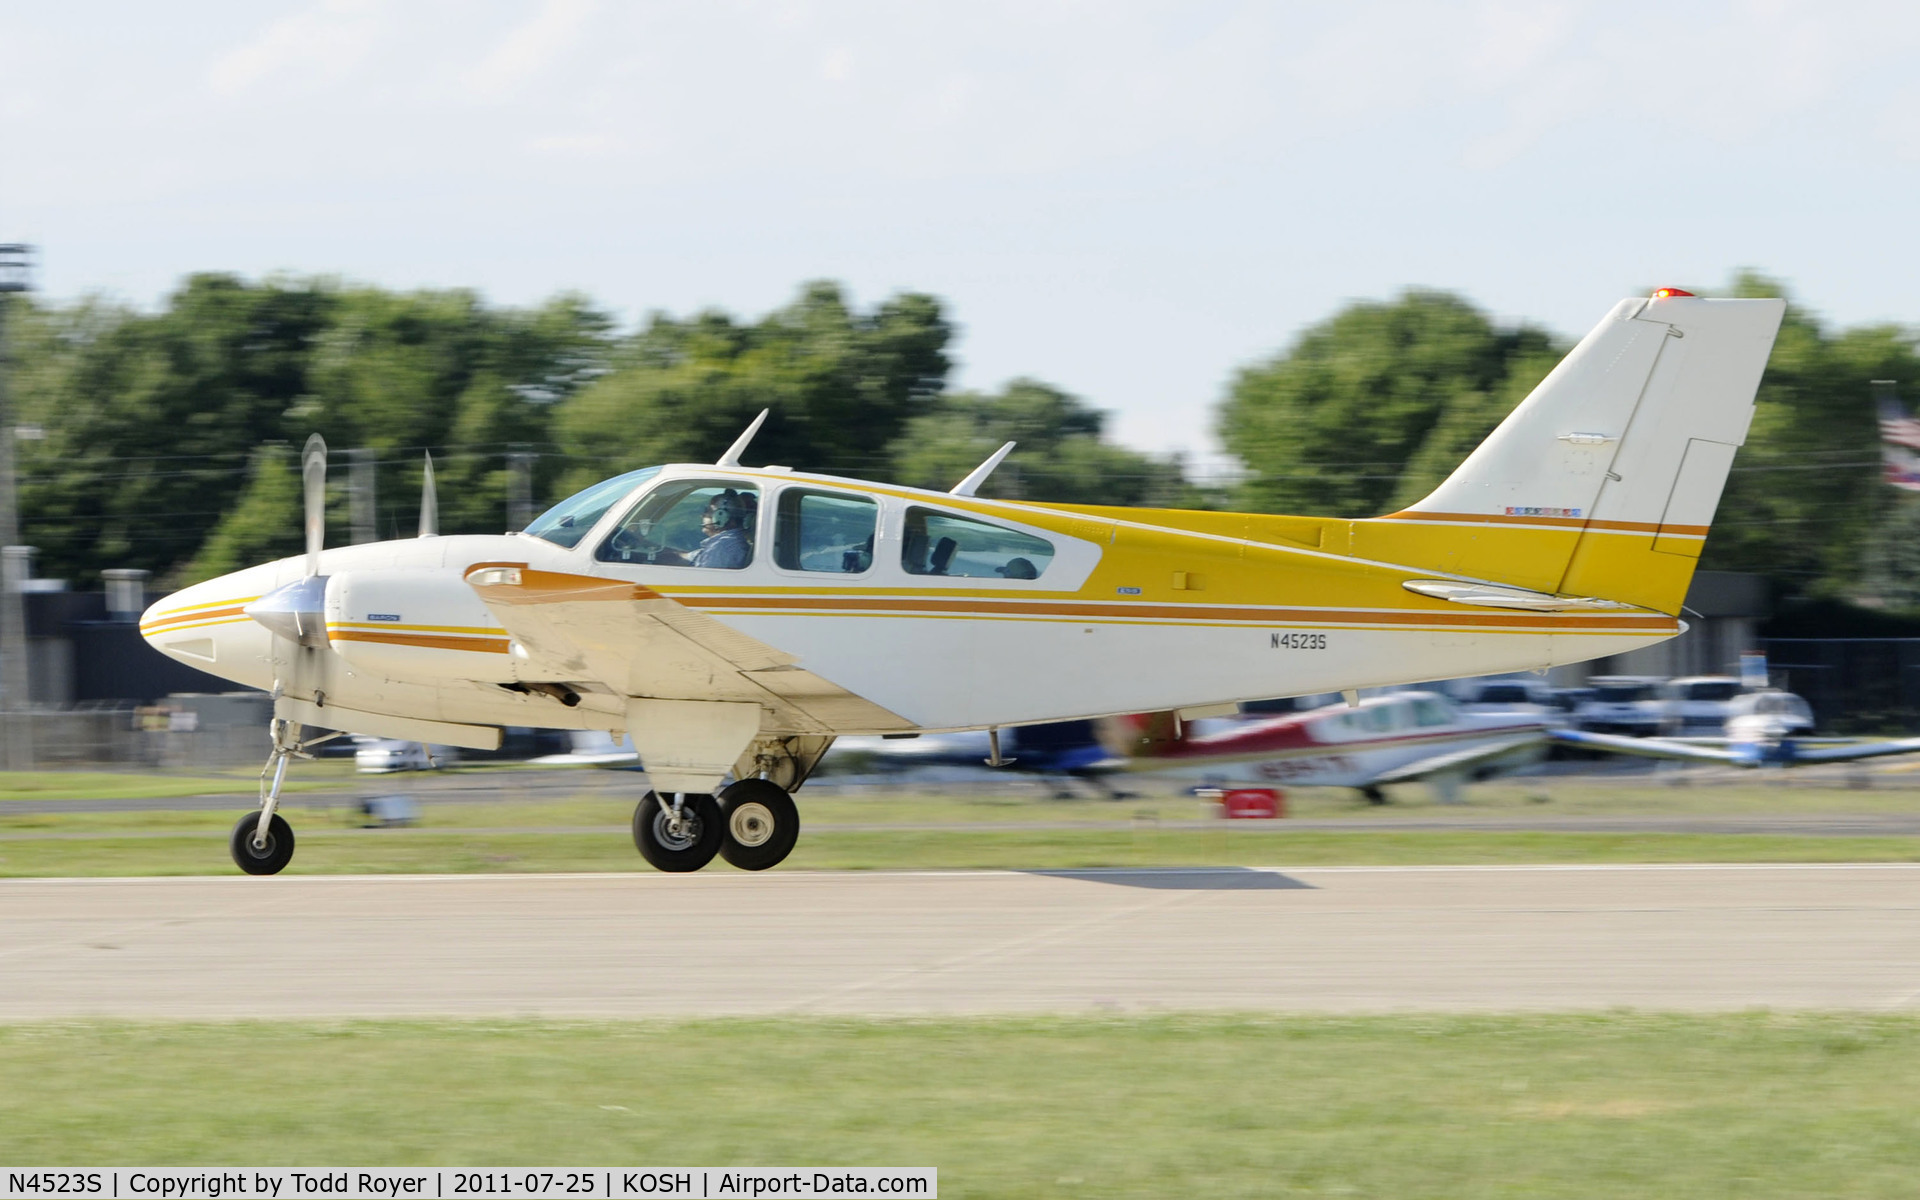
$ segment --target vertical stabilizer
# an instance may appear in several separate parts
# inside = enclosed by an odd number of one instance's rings
[[[1652,299],[1622,301],[1431,495],[1383,522],[1454,526],[1461,536],[1434,536],[1430,565],[1461,574],[1543,591],[1604,597],[1677,614],[1732,463],[1752,418],[1754,397],[1785,307],[1780,299],[1714,300],[1662,293]]]

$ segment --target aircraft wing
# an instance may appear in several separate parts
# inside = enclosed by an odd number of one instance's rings
[[[1413,781],[1450,771],[1460,771],[1499,759],[1517,750],[1536,745],[1544,740],[1542,732],[1523,732],[1439,754],[1382,772],[1374,776],[1371,783],[1381,784]]]
[[[1556,728],[1547,734],[1551,739],[1564,744],[1646,757],[1731,764],[1739,762],[1731,749],[1661,738],[1639,738]]]
[[[794,656],[734,630],[717,619],[641,585],[615,579],[536,570],[522,563],[481,563],[469,569],[465,578],[527,657],[553,677],[600,683],[620,697],[756,702],[772,710],[782,726],[802,733],[830,735],[835,729],[864,728],[886,731],[912,729],[912,723],[799,666]]]
[[[1814,749],[1801,749],[1799,744],[1795,745],[1794,761],[1805,763],[1827,763],[1903,754],[1920,753],[1920,739],[1906,739],[1884,742],[1868,742]]]

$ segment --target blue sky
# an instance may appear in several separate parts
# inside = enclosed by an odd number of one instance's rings
[[[902,288],[942,295],[960,326],[961,383],[986,388],[1031,374],[1115,412],[1115,434],[1143,448],[1209,453],[1211,412],[1236,368],[1273,352],[1347,301],[1420,285],[1456,290],[1495,314],[1578,336],[1619,297],[1665,283],[1711,288],[1745,265],[1775,274],[1834,323],[1920,322],[1914,231],[1920,182],[1920,9],[1886,3],[1144,3],[972,0],[965,3],[325,2],[54,5],[0,1],[0,238],[41,245],[40,286],[61,300],[93,291],[150,306],[192,269],[333,274],[393,287],[464,286],[516,305],[580,289],[631,321],[650,309],[765,311],[812,277],[842,279],[864,305]]]

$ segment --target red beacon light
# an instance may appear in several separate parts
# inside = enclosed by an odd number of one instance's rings
[[[1655,300],[1678,297],[1695,297],[1694,293],[1682,289],[1670,287],[1663,287],[1653,292],[1651,297]]]

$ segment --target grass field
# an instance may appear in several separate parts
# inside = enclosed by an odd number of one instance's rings
[[[1024,780],[996,789],[808,789],[799,794],[805,833],[784,869],[1037,868],[1116,866],[1728,861],[1920,861],[1920,836],[1820,836],[1777,832],[1580,832],[1551,828],[1554,818],[1658,816],[1877,815],[1920,813],[1920,789],[1882,786],[1869,790],[1782,785],[1778,780],[1684,787],[1630,777],[1508,781],[1475,787],[1469,806],[1438,806],[1420,788],[1397,789],[1391,806],[1367,806],[1342,789],[1297,789],[1288,798],[1299,820],[1338,818],[1354,823],[1341,830],[1311,829],[1294,822],[1209,821],[1210,805],[1168,789],[1125,801],[1057,800]],[[509,770],[417,777],[358,778],[335,769],[286,802],[300,846],[290,872],[301,873],[624,871],[645,869],[624,832],[639,783],[629,774],[575,770],[559,778]],[[0,876],[225,874],[231,870],[223,839],[250,801],[241,795],[229,809],[81,812],[0,810]],[[360,830],[355,796],[405,790],[421,802],[421,824],[409,829]],[[92,775],[62,776],[49,772],[9,783],[0,775],[0,796],[59,791],[45,776],[76,780],[76,790],[104,786]],[[204,793],[208,779],[158,776],[148,781],[159,797]],[[497,799],[454,803],[436,789],[450,784]],[[1477,823],[1519,819],[1544,823],[1531,831],[1476,828]],[[1409,818],[1446,823],[1447,828],[1395,828]],[[143,777],[106,776],[114,786],[130,791]]]
[[[1852,837],[1746,834],[1590,833],[1391,831],[1257,833],[1160,829],[1112,832],[1095,830],[809,832],[781,869],[1019,869],[1225,865],[1274,866],[1434,864],[1726,862],[1920,862],[1920,837]],[[466,833],[425,830],[363,831],[302,828],[289,874],[345,874],[592,871],[649,871],[624,833]],[[160,837],[97,836],[0,841],[0,877],[222,875],[234,872],[222,832]],[[733,870],[717,859],[708,871]]]
[[[937,1166],[944,1197],[1596,1196],[1909,1197],[1920,1174],[1920,1114],[1911,1085],[1920,1068],[1920,1019],[1885,1016],[1677,1016],[1622,1013],[1596,1016],[1293,1018],[1183,1017],[905,1021],[758,1020],[640,1023],[409,1023],[0,1026],[0,1158],[12,1164]]]

